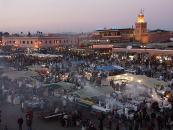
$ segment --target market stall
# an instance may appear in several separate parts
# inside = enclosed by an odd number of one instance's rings
[[[123,74],[114,76],[110,76],[109,75],[108,80],[112,81],[110,80],[117,81],[125,81],[129,83],[138,83],[150,88],[160,87],[162,86],[164,87],[168,85],[166,82],[158,80],[154,78],[150,78],[144,75],[136,75],[128,73],[125,74]]]
[[[76,90],[77,89],[75,85],[75,84],[67,82],[66,82],[60,81],[62,82],[47,84],[42,85],[46,87],[47,87],[51,93],[55,96],[65,95]]]

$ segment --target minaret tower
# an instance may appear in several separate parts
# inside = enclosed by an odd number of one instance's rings
[[[135,24],[135,33],[134,31],[135,35],[135,40],[143,44],[146,44],[148,41],[147,24],[147,22],[145,22],[145,19],[144,12],[142,9],[139,15],[138,14],[137,20]]]

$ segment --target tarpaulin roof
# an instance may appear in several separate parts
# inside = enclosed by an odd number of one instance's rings
[[[119,66],[97,66],[96,69],[98,71],[118,71],[123,70],[125,69]]]
[[[68,88],[73,87],[76,85],[68,82],[64,82],[60,81],[62,82],[48,84],[45,84],[43,85],[49,88],[55,89],[64,88]]]

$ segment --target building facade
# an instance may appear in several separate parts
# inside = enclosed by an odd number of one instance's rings
[[[137,17],[136,23],[135,24],[135,28],[131,27],[133,28],[117,29],[109,29],[97,30],[93,33],[92,38],[93,39],[89,41],[95,40],[96,41],[110,41],[108,42],[112,44],[115,43],[120,43],[133,42],[137,42],[141,44],[145,45],[148,43],[168,42],[171,37],[171,33],[169,31],[159,30],[148,31],[147,24],[147,23],[145,20],[144,12],[142,10]]]
[[[149,42],[151,43],[153,43],[158,42],[156,43],[169,42],[170,41],[171,35],[169,31],[157,29],[158,30],[153,30],[149,32]]]
[[[7,46],[14,46],[20,48],[36,48],[34,49],[42,48],[46,48],[62,46],[74,46],[79,43],[78,38],[77,36],[65,35],[61,36],[63,35],[57,36],[59,35],[55,36],[51,35],[52,36],[46,35],[48,36],[14,36],[11,35],[7,36],[3,36],[2,39],[2,45]]]
[[[108,29],[100,30],[96,30],[97,34],[96,37],[100,38],[100,40],[108,40],[113,43],[120,42],[129,42],[133,40],[133,33],[134,29],[130,28],[126,28],[122,29]]]

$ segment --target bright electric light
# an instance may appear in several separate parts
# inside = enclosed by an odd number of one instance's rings
[[[140,83],[143,81],[139,80],[136,82]]]

